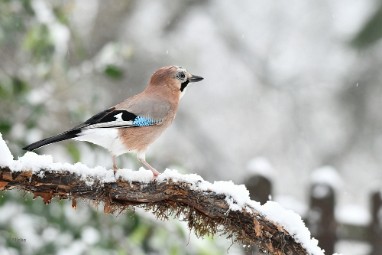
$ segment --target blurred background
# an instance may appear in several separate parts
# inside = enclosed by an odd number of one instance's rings
[[[367,226],[373,218],[370,202],[372,194],[382,186],[382,137],[382,85],[382,3],[376,0],[334,0],[247,1],[189,0],[180,1],[118,0],[107,1],[93,0],[2,0],[0,4],[0,130],[16,158],[24,153],[21,148],[27,144],[73,127],[94,114],[142,90],[155,69],[167,65],[181,65],[192,73],[205,77],[204,81],[191,86],[182,100],[178,115],[173,124],[147,152],[148,159],[157,169],[174,168],[185,173],[197,173],[207,180],[232,180],[236,183],[244,183],[255,174],[268,178],[272,184],[272,199],[308,218],[312,206],[309,193],[315,183],[326,183],[335,194],[334,224],[348,223],[355,226]],[[18,192],[0,193],[0,254],[7,254],[201,254],[244,254],[243,248],[224,237],[198,239],[179,221],[159,222],[143,211],[116,216],[104,215],[102,210],[83,202],[75,211],[69,201],[55,201],[46,207],[40,199],[33,201],[29,195]],[[86,143],[66,142],[42,148],[38,153],[51,154],[56,161],[75,162],[80,161],[89,165],[111,167],[111,159],[107,151]],[[335,245],[335,251],[347,254],[370,254],[374,249],[366,240],[340,240]],[[137,169],[141,167],[134,157],[127,155],[119,158],[122,167]],[[328,194],[319,189],[316,198]],[[382,220],[382,208],[375,216]]]

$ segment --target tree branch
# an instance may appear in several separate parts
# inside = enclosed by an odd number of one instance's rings
[[[253,208],[247,205],[242,211],[231,210],[224,194],[218,194],[212,191],[195,190],[190,183],[170,179],[161,181],[155,180],[147,183],[123,181],[121,177],[115,182],[103,183],[98,179],[91,176],[85,180],[80,176],[64,169],[60,171],[51,171],[47,170],[33,171],[24,170],[17,172],[12,171],[7,167],[0,167],[0,190],[10,190],[15,188],[33,193],[35,197],[40,196],[48,205],[53,197],[64,199],[72,199],[72,204],[75,208],[77,198],[89,200],[98,203],[103,202],[105,213],[121,212],[130,207],[139,206],[151,211],[160,219],[166,219],[171,215],[188,221],[188,226],[195,231],[198,236],[209,234],[225,234],[229,237],[246,245],[256,245],[262,250],[271,254],[309,254],[281,225],[271,221]]]

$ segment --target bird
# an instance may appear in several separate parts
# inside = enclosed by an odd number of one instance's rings
[[[160,173],[146,161],[145,157],[148,147],[162,134],[165,129],[169,127],[175,118],[180,100],[185,93],[190,83],[199,82],[205,78],[190,73],[181,66],[166,66],[160,68],[153,73],[145,89],[141,92],[91,117],[84,122],[71,129],[54,136],[43,139],[24,147],[23,150],[32,151],[46,145],[70,139],[89,142],[105,148],[111,153],[114,173],[115,175],[118,169],[116,158],[121,155],[127,153],[132,153],[136,154],[138,160],[147,168],[152,171],[154,177],[157,177]]]

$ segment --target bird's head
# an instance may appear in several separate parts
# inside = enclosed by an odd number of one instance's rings
[[[204,78],[200,76],[194,75],[190,73],[185,69],[181,67],[177,66],[167,66],[159,69],[153,74],[150,80],[150,86],[168,86],[171,90],[175,91],[179,91],[181,97],[184,93],[189,83],[193,82],[197,82],[203,80]]]

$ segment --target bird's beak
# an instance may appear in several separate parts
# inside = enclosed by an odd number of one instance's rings
[[[200,76],[192,75],[190,75],[192,76],[188,78],[189,82],[197,82],[203,80],[204,78]]]

